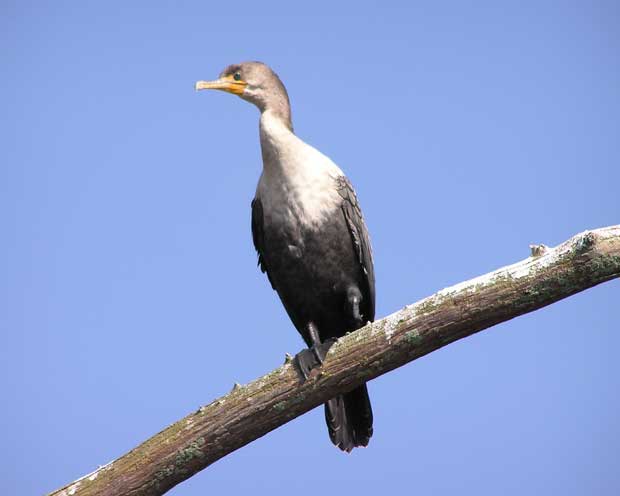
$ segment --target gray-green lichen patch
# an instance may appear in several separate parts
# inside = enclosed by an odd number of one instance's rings
[[[292,407],[303,403],[305,399],[304,394],[300,393],[289,399],[281,401],[275,404],[271,407],[278,412],[282,412],[288,410]]]
[[[604,254],[590,260],[589,265],[594,277],[607,277],[620,274],[620,256],[614,255]]]
[[[160,481],[174,474],[175,472],[175,466],[171,464],[159,471],[155,474],[155,478]]]
[[[596,240],[596,235],[592,232],[587,231],[581,235],[575,240],[574,247],[576,254],[578,255],[582,254],[587,251],[595,244]]]
[[[445,303],[446,299],[450,297],[454,293],[447,293],[443,294],[442,292],[447,290],[442,290],[434,295],[423,300],[416,305],[416,313],[420,315],[428,314],[434,311],[443,304]]]
[[[502,273],[498,273],[491,281],[492,284],[503,283],[505,282],[510,283],[514,282],[515,278],[513,274],[507,271]]]
[[[200,437],[178,452],[175,458],[175,465],[177,468],[186,466],[188,462],[189,462],[195,458],[204,458],[204,453],[201,448],[206,444],[204,437]]]
[[[385,336],[388,341],[389,342],[394,334],[402,325],[406,320],[405,316],[403,315],[403,311],[389,315],[388,317],[384,318],[380,325],[380,330]]]
[[[409,345],[414,346],[420,344],[422,340],[422,337],[417,330],[412,330],[405,333],[404,338]]]
[[[190,472],[188,465],[191,461],[197,458],[204,458],[204,453],[203,448],[206,443],[205,437],[198,437],[195,441],[191,442],[188,446],[178,451],[173,464],[169,464],[154,474],[154,477],[151,483],[156,487],[160,487],[160,483],[165,479],[174,475],[187,474]]]

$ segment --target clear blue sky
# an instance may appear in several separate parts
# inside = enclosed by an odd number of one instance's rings
[[[246,383],[280,365],[286,352],[296,353],[303,344],[257,265],[250,234],[250,204],[261,167],[255,107],[229,94],[193,92],[194,80],[214,78],[227,64],[255,58],[274,66],[290,91],[296,133],[338,162],[356,186],[374,242],[379,318],[444,287],[528,257],[530,242],[554,245],[583,230],[620,222],[620,145],[620,9],[617,2],[348,2],[131,2],[74,2],[1,2],[0,19],[1,178],[0,183],[1,329],[0,494],[37,494],[47,492],[110,461],[189,412],[227,392],[235,382]],[[170,493],[181,496],[212,494],[334,494],[619,495],[620,382],[619,283],[615,281],[456,343],[370,383],[376,430],[369,448],[346,455],[331,446],[319,408],[223,459]]]

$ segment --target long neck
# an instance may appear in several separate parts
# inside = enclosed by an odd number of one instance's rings
[[[270,97],[266,105],[261,108],[261,122],[263,114],[268,113],[278,119],[292,132],[293,132],[290,103],[286,92],[285,90],[280,92],[274,92]]]
[[[261,149],[264,169],[269,172],[276,172],[276,170],[286,168],[292,163],[296,162],[295,157],[303,143],[299,139],[293,132],[289,120],[276,109],[271,108],[262,112],[259,125]]]

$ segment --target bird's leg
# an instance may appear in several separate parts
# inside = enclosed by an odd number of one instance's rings
[[[323,363],[325,355],[320,348],[321,343],[319,335],[318,330],[313,322],[310,322],[307,327],[308,331],[312,344],[311,348],[310,348],[319,364]]]
[[[337,338],[329,338],[321,342],[318,331],[316,327],[313,323],[310,323],[308,327],[309,333],[313,344],[310,348],[319,363],[323,364],[325,358],[330,348],[337,340]]]
[[[362,298],[361,293],[357,287],[350,287],[347,292],[347,295],[345,301],[345,309],[351,321],[354,330],[358,329],[364,325],[363,318],[360,311],[360,306]]]

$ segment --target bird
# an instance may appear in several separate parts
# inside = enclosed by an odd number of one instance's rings
[[[258,265],[277,293],[292,322],[309,348],[296,355],[296,364],[306,380],[313,367],[320,366],[330,345],[338,338],[373,321],[375,316],[375,279],[370,239],[358,199],[351,183],[340,168],[328,157],[299,138],[293,131],[290,102],[286,88],[276,73],[267,64],[253,61],[230,65],[224,69],[217,80],[195,82],[196,90],[221,90],[240,97],[256,106],[260,112],[259,129],[263,166],[251,207],[252,238],[258,257]],[[336,396],[325,403],[325,417],[331,442],[343,451],[351,452],[353,448],[367,446],[373,433],[373,416],[366,383],[349,392]]]

